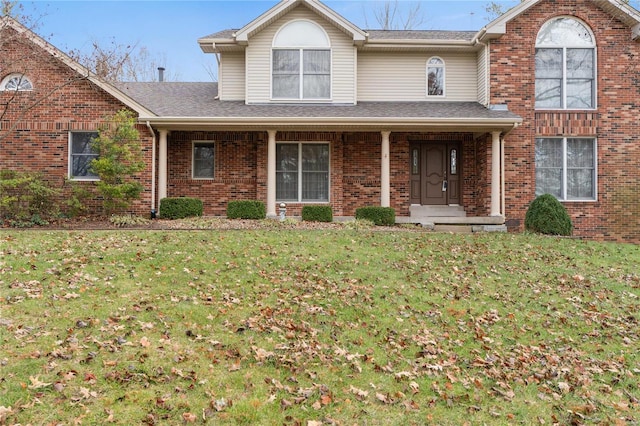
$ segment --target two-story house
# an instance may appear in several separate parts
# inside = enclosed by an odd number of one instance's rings
[[[224,215],[228,200],[257,199],[266,202],[268,215],[276,216],[279,203],[286,202],[288,214],[298,214],[305,203],[332,205],[334,216],[353,216],[357,207],[375,205],[394,207],[398,221],[473,226],[477,229],[522,230],[525,211],[537,194],[551,193],[564,203],[573,218],[576,235],[593,238],[640,242],[640,188],[638,122],[640,13],[619,0],[527,0],[478,31],[385,31],[360,29],[317,0],[283,0],[242,28],[224,30],[197,40],[204,54],[217,55],[219,65],[219,83],[122,83],[100,90],[138,113],[141,126],[147,129],[149,168],[144,180],[149,183],[144,202],[155,210],[162,197],[189,196],[203,199],[206,214]],[[75,176],[71,159],[68,176],[89,180],[92,176]],[[74,145],[70,143],[65,155],[72,159]]]

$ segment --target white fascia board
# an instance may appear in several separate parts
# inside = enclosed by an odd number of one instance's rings
[[[217,128],[250,129],[255,130],[260,129],[289,128],[294,127],[301,128],[305,127],[314,128],[358,128],[379,129],[383,127],[398,131],[404,129],[417,129],[422,128],[426,130],[433,128],[466,131],[483,130],[490,131],[498,128],[507,132],[519,126],[522,122],[521,118],[498,119],[466,118],[436,118],[432,119],[416,117],[399,117],[391,118],[369,117],[360,118],[340,117],[237,117],[230,118],[225,117],[140,117],[140,121],[147,121],[155,127],[168,129],[175,128]]]
[[[367,40],[367,33],[360,29],[337,13],[323,4],[315,0],[283,0],[266,12],[239,30],[235,34],[235,40],[237,43],[246,44],[250,36],[280,17],[299,4],[304,4],[316,13],[328,20],[338,27],[352,36],[354,43],[360,44]]]

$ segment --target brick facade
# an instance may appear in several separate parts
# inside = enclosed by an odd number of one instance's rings
[[[33,91],[0,91],[0,170],[35,171],[42,173],[43,177],[54,186],[69,190],[65,182],[69,175],[69,133],[73,131],[96,131],[104,122],[105,118],[124,108],[124,104],[105,92],[90,81],[72,70],[57,58],[43,52],[42,48],[16,35],[12,28],[6,27],[0,31],[2,54],[0,58],[0,80],[13,73],[23,74],[33,83]],[[153,184],[151,178],[152,151],[151,134],[146,126],[137,125],[141,137],[147,169],[138,176],[145,190],[140,199],[131,208],[138,213],[148,213],[151,205],[151,189]],[[98,210],[98,200],[89,201],[90,211]],[[81,184],[87,186],[93,185],[87,182]]]
[[[598,198],[595,202],[563,202],[572,216],[577,236],[599,239],[640,242],[640,204],[637,197],[640,192],[640,145],[636,136],[640,133],[640,122],[638,118],[640,87],[639,44],[631,39],[631,32],[629,27],[597,6],[597,2],[571,0],[539,2],[507,24],[507,33],[501,38],[491,42],[491,104],[508,104],[510,110],[524,118],[523,125],[509,134],[505,140],[506,172],[506,207],[507,223],[511,230],[521,231],[527,207],[535,196],[535,168],[534,145],[536,137],[567,136],[597,137]],[[597,109],[590,111],[535,111],[535,42],[538,31],[545,22],[557,16],[574,16],[589,26],[595,36],[597,61]]]

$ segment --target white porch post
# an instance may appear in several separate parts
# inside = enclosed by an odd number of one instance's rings
[[[390,207],[390,135],[391,131],[381,131],[382,138],[381,151],[381,207]]]
[[[167,197],[167,178],[168,174],[167,170],[168,130],[159,130],[159,142],[158,165],[158,203],[160,203],[160,200]]]
[[[276,135],[277,131],[273,130],[268,130],[268,140],[267,163],[267,209],[267,217],[276,217],[276,143]]]
[[[490,216],[501,216],[501,199],[500,195],[501,181],[501,172],[500,165],[501,161],[500,148],[500,139],[501,131],[495,131],[491,133],[492,135],[492,163],[491,186],[491,207]]]

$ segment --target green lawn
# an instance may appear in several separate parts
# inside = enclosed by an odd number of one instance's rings
[[[640,308],[640,246],[509,234],[454,235],[403,231],[274,229],[245,231],[4,231],[0,235],[0,424],[226,424],[327,425],[638,424],[640,420]]]

